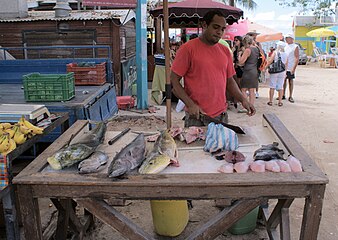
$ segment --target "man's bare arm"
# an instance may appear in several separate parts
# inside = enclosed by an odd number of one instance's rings
[[[180,79],[183,78],[172,71],[171,70],[170,79],[172,84],[173,90],[173,92],[177,98],[181,99],[185,104],[185,105],[188,109],[189,114],[195,116],[198,120],[199,118],[199,113],[202,112],[198,105],[197,106],[194,102],[186,93],[180,82]]]

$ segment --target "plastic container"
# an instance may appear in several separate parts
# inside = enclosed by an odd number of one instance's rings
[[[257,219],[259,208],[260,207],[257,207],[254,209],[245,216],[243,217],[230,227],[228,230],[231,234],[238,235],[246,234],[251,232],[255,230],[256,226]]]
[[[106,83],[106,64],[105,62],[97,64],[89,62],[87,63],[73,63],[67,64],[67,72],[74,72],[75,81],[75,85],[102,85]]]
[[[117,100],[118,109],[124,110],[132,108],[135,106],[135,99],[131,96],[119,96],[116,98]]]
[[[73,73],[63,74],[48,74],[32,73],[24,76],[23,75],[24,95],[26,101],[65,101],[69,100],[75,96],[74,75]]]
[[[189,213],[187,204],[187,200],[152,200],[150,201],[153,220],[154,227],[157,234],[164,236],[173,237],[177,236],[182,233],[186,226],[188,222],[189,218]]]

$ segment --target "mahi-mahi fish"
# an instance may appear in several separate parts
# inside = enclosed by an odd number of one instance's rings
[[[134,169],[141,165],[144,159],[145,155],[146,145],[145,141],[144,134],[141,133],[130,143],[126,146],[115,156],[110,165],[108,169],[108,176],[113,178],[114,177],[119,177],[126,174],[130,172]]]
[[[139,169],[139,173],[144,174],[155,174],[160,172],[165,169],[168,165],[172,163],[176,166],[180,166],[177,160],[178,151],[177,150],[177,146],[174,139],[171,136],[167,129],[161,133],[161,134],[156,141],[153,150],[149,154]]]
[[[79,140],[75,144],[67,145],[59,150],[50,157],[46,158],[51,167],[56,170],[60,170],[64,168],[69,167],[87,158],[94,152],[98,145],[99,145],[103,142],[106,130],[106,122],[99,122],[95,128],[81,136]]]

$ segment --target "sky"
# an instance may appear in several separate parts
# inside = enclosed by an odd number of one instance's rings
[[[292,28],[293,16],[298,15],[299,9],[285,6],[280,6],[276,1],[272,0],[254,0],[257,4],[257,8],[252,11],[246,9],[241,6],[236,6],[240,8],[244,11],[244,18],[248,18],[251,21],[265,26],[273,29],[284,34],[292,32]]]

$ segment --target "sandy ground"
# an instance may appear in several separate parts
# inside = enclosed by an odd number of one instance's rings
[[[294,93],[295,104],[284,100],[284,107],[278,107],[275,100],[273,106],[268,106],[268,90],[267,85],[263,83],[259,91],[260,96],[255,103],[257,114],[252,117],[248,117],[244,114],[238,113],[232,105],[228,111],[230,122],[242,126],[252,126],[261,125],[263,113],[271,112],[276,114],[319,166],[327,175],[330,181],[326,189],[322,219],[318,239],[323,240],[338,240],[338,227],[337,222],[338,216],[338,176],[337,172],[338,168],[338,127],[336,119],[338,116],[336,102],[338,102],[338,69],[326,68],[320,68],[315,62],[309,65],[298,67]],[[116,207],[119,210],[156,239],[172,239],[159,236],[154,233],[149,201],[128,201],[124,207]],[[204,223],[207,217],[216,213],[220,210],[215,207],[213,201],[194,201],[194,208],[189,211],[190,217],[188,226],[180,236],[174,239],[184,239],[200,225]],[[99,220],[95,219],[95,227],[90,230],[85,239],[101,240],[108,239],[124,239],[122,235]],[[290,209],[292,239],[298,239],[302,216],[304,200],[296,200]],[[259,225],[253,233],[239,236],[234,236],[226,232],[216,239],[244,240],[269,239],[263,227]],[[46,226],[50,219],[54,208],[50,206],[49,200],[41,201],[43,227]],[[156,124],[148,123],[146,128],[150,130],[156,127],[162,128],[166,123],[156,120]],[[172,118],[174,123],[181,124],[182,113],[177,114],[173,112]],[[122,130],[122,125],[118,125],[118,129]]]

